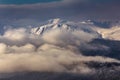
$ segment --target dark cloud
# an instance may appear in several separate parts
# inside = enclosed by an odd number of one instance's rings
[[[119,8],[120,6],[120,1],[118,0],[64,0],[62,1],[57,2],[43,3],[33,4],[15,5],[0,5],[0,23],[4,25],[8,24],[8,25],[10,24],[14,26],[22,24],[21,26],[28,25],[38,24],[39,22],[53,18],[60,18],[72,20],[80,20],[87,19],[104,20],[119,20],[120,16],[119,14],[120,14]]]

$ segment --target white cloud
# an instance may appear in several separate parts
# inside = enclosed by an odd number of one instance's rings
[[[81,43],[86,43],[90,41],[95,38],[97,38],[96,34],[88,34],[88,33],[81,30],[72,32],[68,31],[69,32],[62,30],[62,31],[57,29],[53,30],[52,30],[49,32],[47,32],[41,36],[33,35],[35,34],[31,34],[26,30],[28,29],[19,28],[21,29],[10,29],[5,32],[0,38],[0,73],[23,72],[21,71],[38,71],[57,72],[66,72],[83,73],[87,73],[92,72],[92,68],[91,70],[84,62],[94,61],[101,62],[119,62],[119,61],[115,59],[102,57],[98,56],[94,57],[91,56],[87,57],[82,55],[78,49],[79,46],[82,46]],[[69,66],[73,66],[74,67],[69,70],[67,67],[71,67]],[[74,65],[74,63],[77,63],[77,65]]]
[[[2,43],[0,43],[0,54],[4,54],[6,51],[7,45],[6,45]]]

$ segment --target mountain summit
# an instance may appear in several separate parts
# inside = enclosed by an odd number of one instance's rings
[[[85,32],[91,33],[95,32],[93,33],[98,33],[91,28],[94,26],[91,22],[87,21],[81,22],[76,23],[71,21],[62,20],[58,18],[57,19],[53,19],[49,20],[48,21],[47,23],[41,26],[37,27],[31,29],[31,32],[38,35],[44,34],[44,32],[51,30],[60,29],[61,30],[72,31],[81,30]]]

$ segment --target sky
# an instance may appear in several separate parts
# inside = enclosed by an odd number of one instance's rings
[[[19,5],[20,3],[20,5],[24,4],[28,4],[41,3],[51,2],[56,1],[61,1],[59,0],[0,0],[0,4],[15,4]]]
[[[3,26],[7,25],[12,26],[20,26],[35,25],[39,25],[41,22],[46,21],[50,19],[59,18],[67,20],[79,21],[80,20],[89,20],[87,19],[96,20],[119,20],[120,18],[120,9],[119,11],[120,5],[120,0],[0,0],[0,27]]]

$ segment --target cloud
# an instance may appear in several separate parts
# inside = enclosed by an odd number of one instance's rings
[[[55,30],[51,30],[45,33],[44,33],[42,38],[46,41],[53,44],[64,45],[71,45],[80,46],[80,43],[83,42],[88,42],[95,38],[99,37],[99,35],[97,34],[92,33],[90,34],[86,32],[82,31],[84,30],[80,30],[76,31],[78,30],[72,32],[64,30],[56,29]],[[80,34],[82,35],[79,35]]]
[[[25,29],[21,29],[23,28],[19,29],[15,29],[6,31],[3,37],[8,38],[9,38],[9,39],[14,41],[15,39],[15,41],[20,40],[21,42],[23,38],[24,39],[27,35],[26,33],[25,35]]]
[[[94,72],[94,69],[91,68],[84,63],[87,62],[93,61],[98,62],[115,62],[119,63],[119,60],[114,59],[105,57],[95,56],[97,57],[87,56],[83,56],[79,50],[79,47],[83,45],[80,45],[88,42],[95,38],[98,38],[97,34],[89,33],[82,30],[76,31],[70,32],[72,31],[66,31],[57,29],[49,31],[40,36],[32,34],[26,29],[24,28],[20,28],[18,29],[8,29],[4,34],[0,36],[0,73],[7,73],[20,72],[31,71],[50,72],[64,72],[77,73],[81,73],[85,74],[87,73]]]
[[[20,26],[33,25],[40,24],[40,22],[47,20],[51,18],[57,18],[57,17],[70,20],[76,20],[74,21],[87,19],[100,20],[119,20],[120,16],[119,15],[120,11],[119,10],[119,5],[120,1],[118,0],[100,0],[102,1],[94,0],[62,0],[62,1],[46,3],[29,4],[19,5],[0,5],[0,19],[1,25],[11,25],[19,27]],[[48,14],[49,12],[49,16]]]
[[[18,29],[9,29],[4,33],[5,34],[0,36],[0,40],[1,44],[2,42],[9,45],[15,45],[19,46],[24,45],[28,43],[31,43],[32,45],[32,43],[36,45],[36,46],[42,44],[42,39],[39,37],[35,35],[31,34],[29,34],[31,33],[26,31],[28,30],[24,28],[20,28]]]

